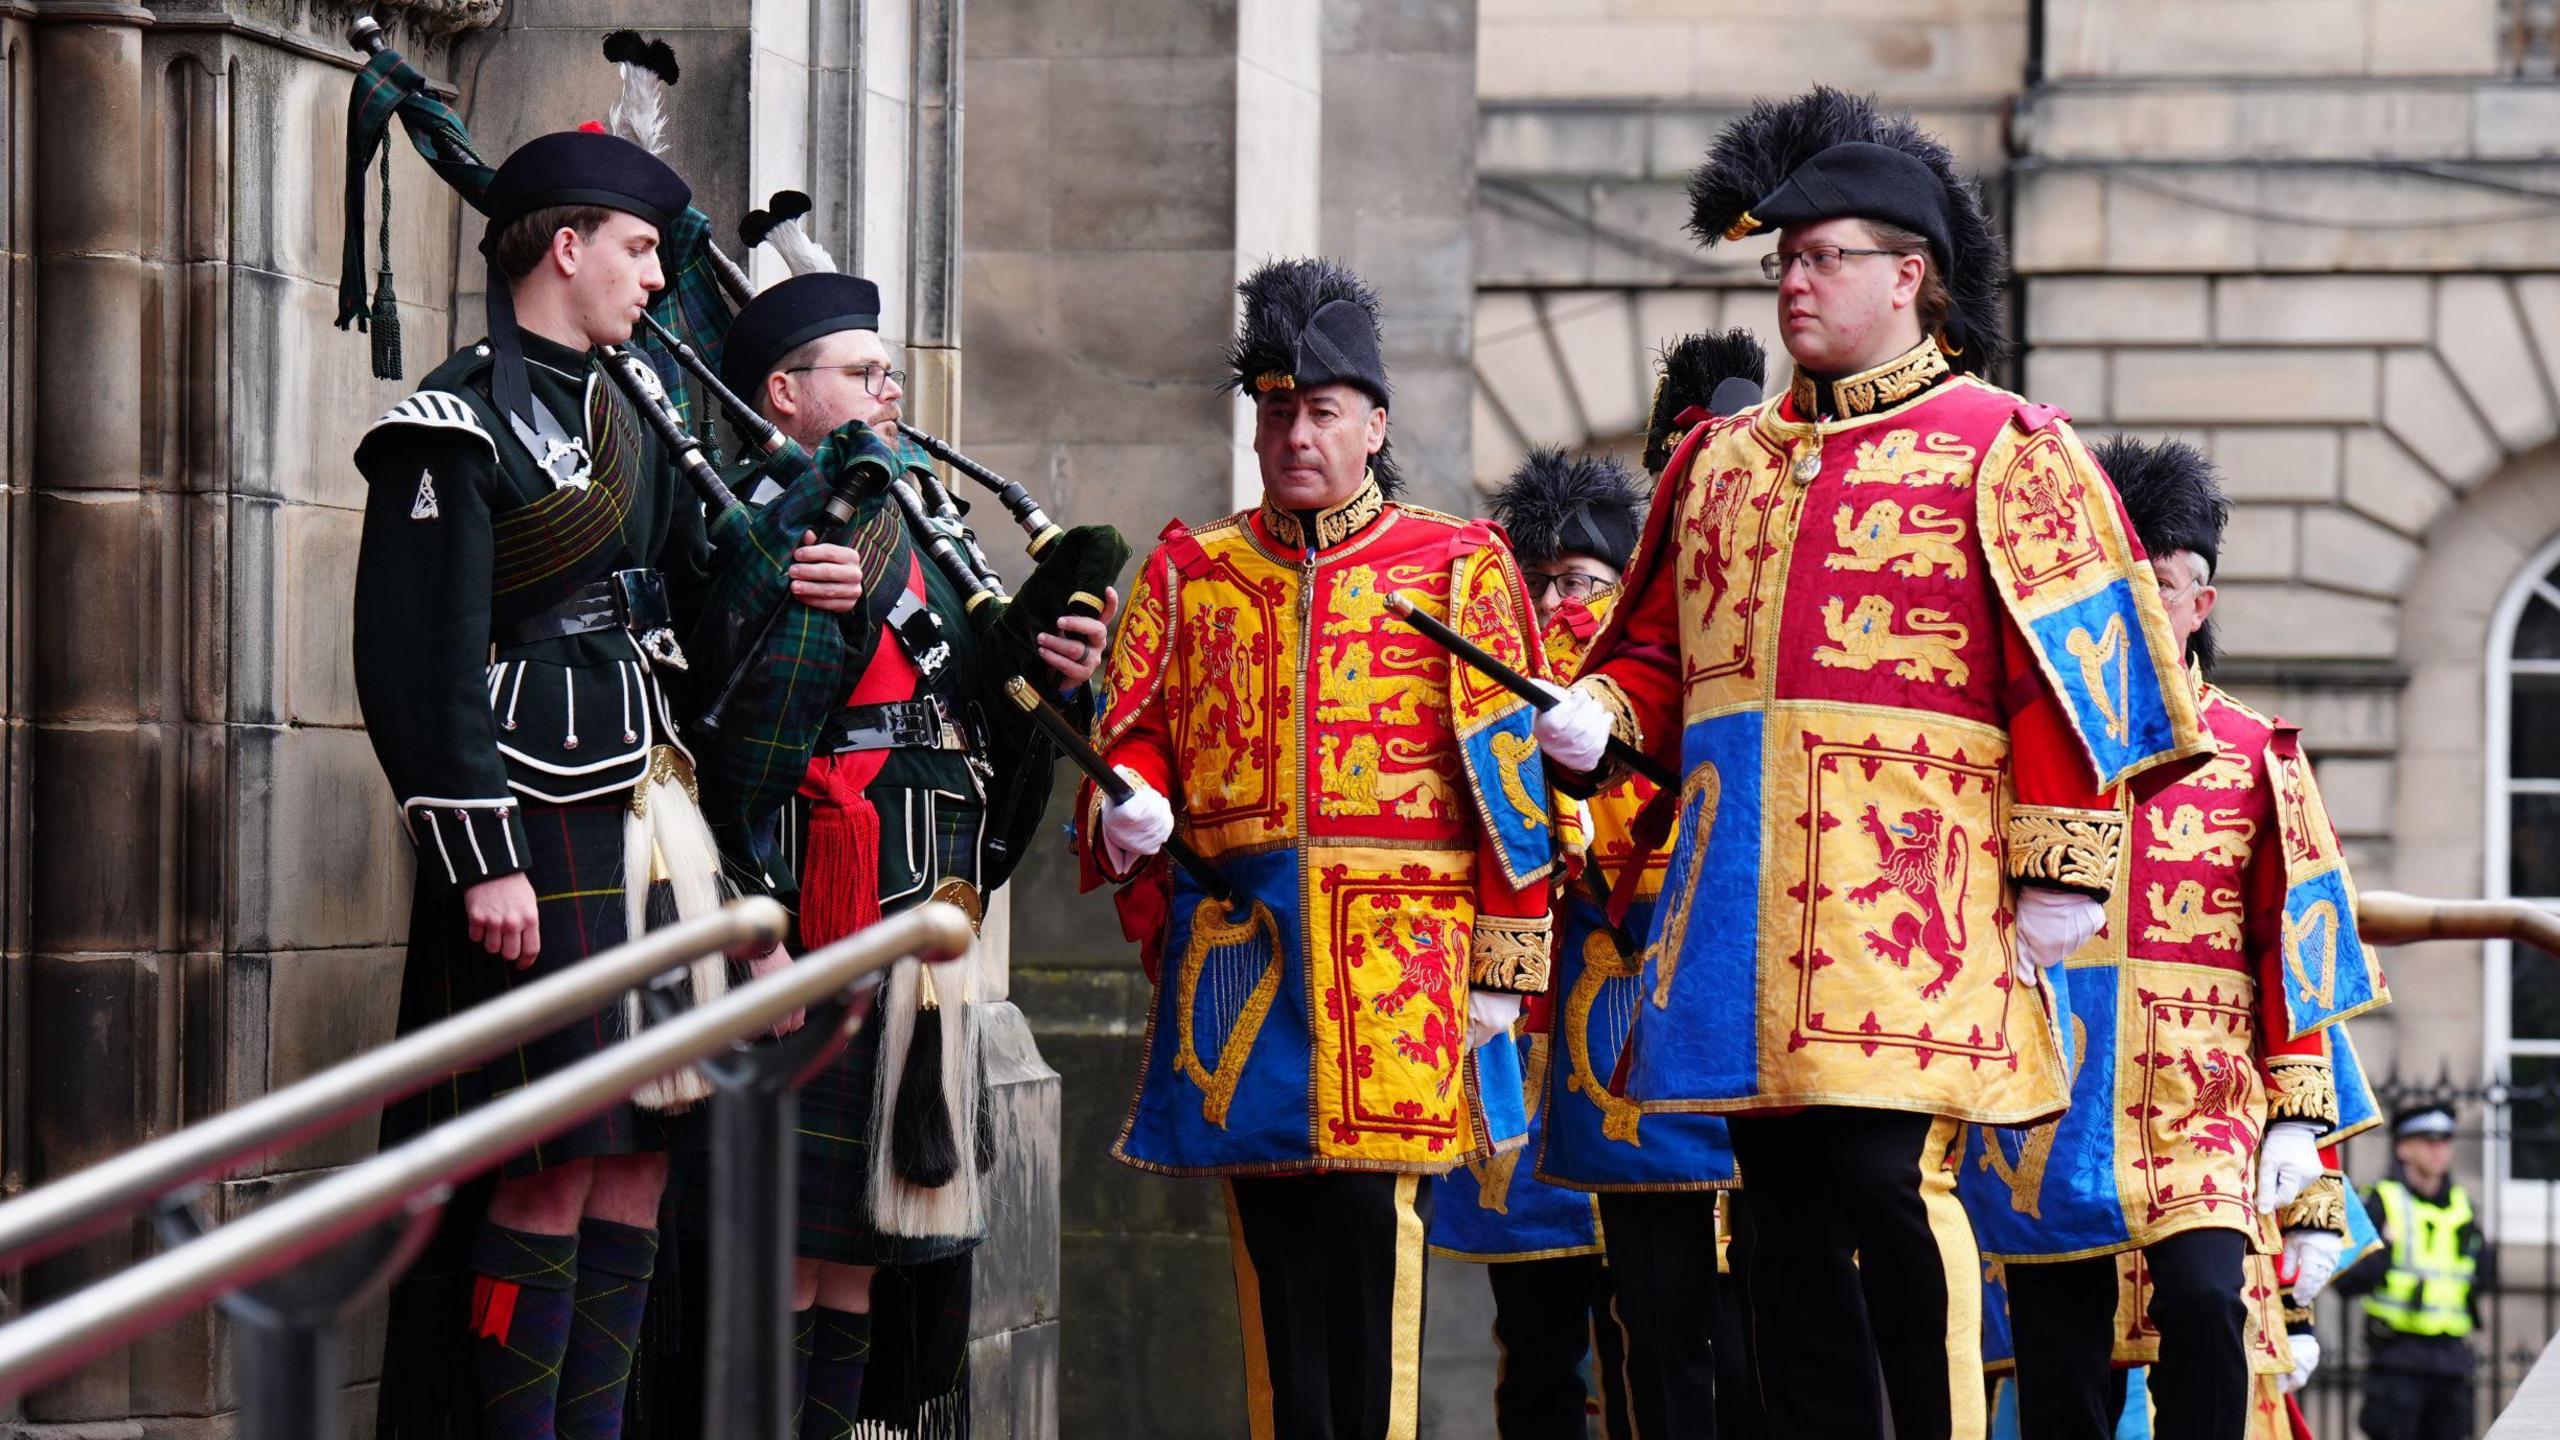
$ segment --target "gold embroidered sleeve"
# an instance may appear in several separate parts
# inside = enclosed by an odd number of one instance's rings
[[[2318,1126],[2323,1132],[2336,1128],[2338,1117],[2338,1100],[2331,1068],[2325,1057],[2316,1055],[2275,1056],[2269,1063],[2268,1116],[2270,1123],[2289,1120],[2306,1121]]]
[[[2294,1200],[2279,1210],[2279,1222],[2284,1229],[2321,1229],[2345,1235],[2347,1226],[2345,1206],[2348,1202],[2343,1180],[2332,1173],[2316,1179]]]
[[[1643,748],[1643,730],[1634,712],[1633,703],[1619,684],[1608,676],[1596,674],[1583,677],[1574,684],[1599,702],[1611,719],[1611,737],[1640,752]],[[1627,777],[1628,768],[1621,760],[1604,759],[1591,778],[1596,791],[1616,785]]]
[[[2013,880],[2061,886],[2102,896],[2113,894],[2120,874],[2126,827],[2122,812],[2019,804],[2012,807],[2006,826],[2006,867]]]
[[[1473,929],[1470,981],[1474,987],[1526,994],[1542,993],[1548,988],[1550,960],[1550,916],[1522,917],[1478,915]]]

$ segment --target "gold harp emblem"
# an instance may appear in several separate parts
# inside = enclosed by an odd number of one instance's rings
[[[1998,1175],[2008,1189],[2014,1211],[2040,1220],[2041,1193],[2061,1119],[2030,1128],[2022,1140],[2019,1159],[2013,1164],[2009,1161],[1996,1131],[1984,1126],[1984,1146],[1979,1166]],[[2073,1087],[2086,1056],[2086,1026],[2080,1015],[2072,1015],[2073,1045],[2066,1090]]]
[[[1219,901],[1204,896],[1195,907],[1188,944],[1177,971],[1177,1068],[1203,1091],[1202,1115],[1223,1130],[1246,1062],[1278,992],[1284,960],[1275,916],[1257,900],[1243,921],[1228,920]],[[1197,1016],[1204,980],[1210,984],[1212,1001],[1241,994],[1213,1068],[1203,1063],[1197,1047]]]
[[[2336,903],[2324,898],[2305,910],[2300,919],[2285,921],[2283,941],[2286,965],[2306,996],[2322,1011],[2331,1008],[2335,998],[2340,919]],[[2319,947],[2318,980],[2314,979],[2305,959],[2306,942],[2317,940]]]
[[[1686,836],[1687,873],[1677,895],[1667,897],[1658,939],[1647,947],[1645,959],[1657,966],[1652,1002],[1656,1009],[1667,1009],[1668,997],[1683,952],[1692,909],[1701,880],[1720,797],[1720,773],[1712,763],[1700,763],[1685,780],[1679,806],[1685,822],[1673,833]]]
[[[1643,1113],[1638,1105],[1610,1092],[1607,1077],[1599,1075],[1593,1063],[1589,1030],[1593,1011],[1610,981],[1635,978],[1641,971],[1640,960],[1621,951],[1604,929],[1595,929],[1586,936],[1582,948],[1583,967],[1566,999],[1564,1032],[1570,1061],[1567,1088],[1586,1097],[1602,1114],[1601,1132],[1606,1139],[1640,1146],[1638,1128]]]
[[[2130,647],[2122,614],[2111,615],[2101,634],[2093,638],[2086,627],[2075,627],[2066,641],[2066,647],[2079,664],[2082,678],[2099,707],[2108,737],[2120,744],[2128,743],[2130,732],[2128,677]],[[2114,671],[2111,687],[2107,667],[2112,660]]]

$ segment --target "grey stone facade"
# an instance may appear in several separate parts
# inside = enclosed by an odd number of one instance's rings
[[[0,0],[0,251],[7,263],[0,509],[6,817],[0,851],[0,1194],[13,1193],[323,1068],[391,1033],[411,863],[354,703],[347,628],[363,483],[348,460],[357,435],[408,387],[369,378],[366,337],[333,331],[344,113],[355,57],[338,38],[352,7],[323,0],[211,0],[157,5]],[[605,113],[618,82],[595,48],[605,29],[633,25],[668,37],[683,59],[670,154],[722,227],[775,188],[805,188],[819,201],[815,229],[843,260],[885,280],[888,337],[907,348],[918,420],[966,443],[958,418],[959,0],[395,0],[378,8],[418,68],[445,85],[488,152]],[[987,1006],[1002,1139],[995,1234],[979,1270],[980,1435],[1055,1434],[1057,1082],[1003,991],[1001,964]],[[230,1434],[228,1357],[219,1327],[199,1317],[0,1415],[0,1433],[171,1436]],[[479,329],[478,225],[396,138],[394,250],[411,382]],[[216,1199],[225,1215],[372,1151],[370,1122],[244,1170]],[[153,1248],[139,1225],[51,1260],[0,1290],[9,1308],[42,1302]],[[363,1326],[350,1374],[374,1375],[379,1334]]]

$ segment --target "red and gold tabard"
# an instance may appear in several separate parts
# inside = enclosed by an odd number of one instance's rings
[[[2329,1143],[2372,1121],[2360,1071],[2349,1079],[2353,1113],[2342,1117],[2337,1069],[2345,1033],[2328,1027],[2296,1035],[2287,984],[2299,952],[2286,933],[2292,869],[2288,833],[2316,822],[2326,851],[2336,849],[2294,727],[2261,716],[2198,677],[2191,678],[2213,754],[2159,793],[2129,799],[2127,882],[2110,898],[2105,929],[2052,977],[2072,1016],[2073,1105],[2060,1121],[2021,1132],[1973,1134],[1958,1182],[1984,1252],[2019,1261],[2057,1260],[2147,1245],[2190,1229],[2231,1228],[2271,1252],[2284,1226],[2345,1227],[2346,1191],[2336,1175],[2324,1176],[2276,1216],[2256,1208],[2259,1142],[2273,1120],[2314,1122]],[[2285,822],[2282,811],[2307,806],[2318,818]],[[2344,939],[2361,954],[2349,909]]]
[[[2123,824],[2109,787],[2203,748],[2154,580],[2108,483],[2060,412],[1958,375],[1926,344],[1888,366],[1834,384],[1841,419],[1814,419],[1810,387],[1692,432],[1659,486],[1622,607],[1598,640],[1581,684],[1612,710],[1618,735],[1684,776],[1670,860],[1645,957],[1646,998],[1629,1045],[1625,1093],[1649,1109],[1731,1112],[1826,1104],[1916,1111],[2005,1125],[2054,1115],[2068,1091],[2043,993],[2012,983],[2013,884],[2031,881],[2108,895],[2118,884]]]
[[[1096,743],[1111,763],[1139,774],[1174,801],[1180,833],[1252,902],[1233,914],[1159,858],[1122,893],[1123,922],[1146,949],[1158,982],[1139,1092],[1115,1153],[1138,1167],[1192,1175],[1363,1168],[1435,1172],[1517,1141],[1524,1124],[1516,1063],[1479,1078],[1466,1039],[1470,985],[1536,993],[1547,981],[1547,883],[1556,843],[1528,705],[1467,669],[1388,613],[1383,600],[1397,593],[1520,668],[1542,673],[1525,586],[1498,529],[1385,500],[1372,482],[1340,508],[1311,518],[1264,507],[1191,532],[1175,524],[1145,561],[1108,661]],[[1087,885],[1117,879],[1092,839],[1100,802],[1089,790],[1083,807]]]

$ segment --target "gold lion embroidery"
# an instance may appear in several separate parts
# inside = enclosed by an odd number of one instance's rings
[[[1539,749],[1533,736],[1502,732],[1492,736],[1490,747],[1499,773],[1501,792],[1524,828],[1533,830],[1546,827],[1549,822],[1545,806],[1529,793],[1521,777],[1521,767]]]
[[[2230,748],[2218,748],[2209,761],[2190,775],[2185,783],[2192,788],[2216,790],[2237,790],[2251,788],[2253,776],[2248,757],[2244,752]]]
[[[1421,678],[1379,672],[1370,643],[1361,640],[1347,646],[1338,662],[1328,667],[1318,709],[1318,720],[1330,723],[1358,722],[1392,726],[1419,723],[1426,684]]]
[[[1338,735],[1327,734],[1319,740],[1319,812],[1328,817],[1378,815],[1391,803],[1397,816],[1409,819],[1427,818],[1436,813],[1444,796],[1442,776],[1430,767],[1387,771],[1382,762],[1388,758],[1404,760],[1421,758],[1390,746],[1383,749],[1376,734],[1353,735],[1346,749]]]
[[[2174,892],[2166,892],[2157,881],[2146,887],[2152,921],[2145,926],[2145,940],[2167,944],[2188,944],[2200,941],[2216,949],[2238,951],[2241,941],[2240,894],[2235,889],[2215,888],[2209,896],[2203,883],[2190,878],[2179,883]]]
[[[1979,1167],[1997,1175],[2008,1189],[2013,1211],[2040,1220],[2041,1193],[2061,1122],[2057,1120],[2030,1128],[2022,1139],[2019,1158],[2014,1164],[2007,1158],[1998,1131],[1985,1126]],[[2066,1093],[2073,1088],[2087,1052],[2087,1028],[2084,1020],[2075,1013],[2071,1018],[2073,1037],[2070,1068],[2065,1081]]]
[[[2150,806],[2145,811],[2153,839],[2144,852],[2149,860],[2177,863],[2210,860],[2236,865],[2247,859],[2247,849],[2255,835],[2255,825],[2236,808],[2218,808],[2208,813],[2194,804],[2180,804],[2165,818],[2159,806]]]
[[[2068,651],[2078,661],[2083,681],[2101,712],[2108,737],[2120,744],[2128,742],[2130,731],[2130,715],[2127,703],[2130,647],[2122,614],[2111,615],[2101,634],[2093,638],[2085,627],[2074,627],[2065,644]],[[2113,687],[2108,684],[2107,666],[2111,660],[2114,666]]]
[[[1569,1066],[1566,1088],[1587,1098],[1600,1112],[1603,1138],[1640,1147],[1639,1126],[1642,1115],[1641,1106],[1611,1092],[1607,1077],[1600,1075],[1592,1062],[1590,1031],[1592,1013],[1609,981],[1634,978],[1641,972],[1640,959],[1620,951],[1605,929],[1595,929],[1585,936],[1582,949],[1583,967],[1566,999],[1565,1011]]]
[[[1902,615],[1907,629],[1897,630],[1894,602],[1881,594],[1861,598],[1855,611],[1844,615],[1842,598],[1835,596],[1826,601],[1821,614],[1831,643],[1816,649],[1813,658],[1825,667],[1870,670],[1888,661],[1901,678],[1923,682],[1935,680],[1957,688],[1967,684],[1970,669],[1957,654],[1969,640],[1969,629],[1944,610],[1915,606]]]
[[[2305,909],[2300,917],[2285,921],[2283,939],[2286,964],[2305,996],[2323,1012],[2333,1005],[2336,985],[2340,919],[2338,907],[2332,900],[2322,899]],[[2316,939],[2319,944],[2317,981],[2306,961],[2306,943]]]
[[[1834,530],[1840,551],[1824,557],[1825,569],[1875,572],[1889,566],[1895,574],[1921,579],[1943,568],[1951,579],[1963,579],[1968,573],[1968,561],[1959,543],[1966,532],[1963,520],[1938,507],[1914,504],[1906,509],[1899,501],[1879,499],[1860,514],[1846,504],[1836,512]]]
[[[1386,618],[1385,602],[1386,592],[1375,569],[1365,564],[1344,569],[1334,577],[1322,633],[1327,639],[1370,635]]]
[[[1888,432],[1881,440],[1858,443],[1854,462],[1843,483],[1929,485],[1970,483],[1975,475],[1978,452],[1952,433],[1934,432],[1924,442],[1915,429],[1899,429]]]
[[[1202,1116],[1223,1130],[1246,1062],[1278,992],[1283,964],[1276,917],[1258,901],[1242,921],[1229,920],[1220,901],[1204,897],[1194,909],[1189,941],[1177,971],[1177,1068],[1203,1092]],[[1229,1024],[1214,1067],[1203,1062],[1197,1048],[1197,1016],[1204,979],[1210,981],[1213,999],[1244,991],[1242,1000]]]

